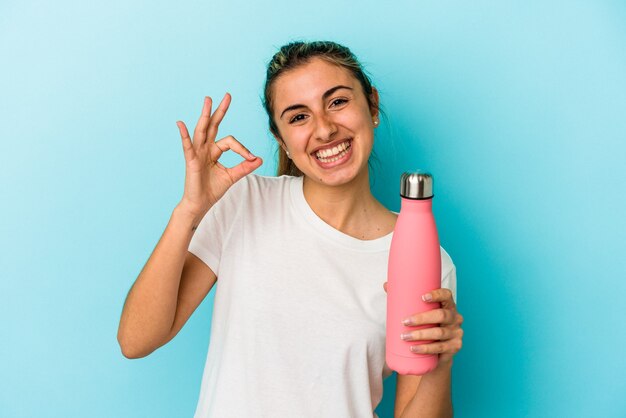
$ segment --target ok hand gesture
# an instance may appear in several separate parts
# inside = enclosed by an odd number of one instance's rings
[[[224,194],[237,181],[262,165],[262,159],[251,154],[248,149],[231,135],[215,141],[219,125],[228,109],[231,99],[230,93],[226,93],[215,112],[211,115],[212,100],[209,96],[205,97],[202,112],[194,131],[193,142],[190,137],[186,126],[182,121],[176,121],[180,132],[186,165],[186,171],[184,193],[179,206],[184,206],[189,212],[202,217]],[[234,151],[246,159],[239,164],[231,168],[224,167],[218,160],[224,152],[230,149]]]

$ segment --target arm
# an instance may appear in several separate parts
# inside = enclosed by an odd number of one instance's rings
[[[403,375],[397,374],[397,380],[396,406],[394,413],[394,417],[405,418],[442,418],[453,417],[453,410],[451,398],[451,372],[452,362],[439,364],[436,369],[422,376]]]
[[[161,238],[130,291],[125,302],[118,331],[118,341],[124,355],[130,358],[144,357],[173,338],[213,286],[216,278],[211,269],[188,251],[191,240],[204,215],[224,196],[230,187],[262,164],[261,158],[256,157],[231,135],[219,140],[220,146],[215,141],[218,128],[230,104],[230,96],[227,92],[218,107],[211,115],[212,98],[205,96],[201,115],[193,135],[193,142],[183,121],[176,121],[181,137],[186,169],[184,193],[180,203],[176,207]],[[217,159],[229,148],[244,157],[245,161],[231,168],[224,167]]]
[[[454,416],[451,398],[451,371],[454,355],[461,349],[463,333],[461,326],[464,318],[457,311],[451,289],[441,288],[422,296],[425,301],[441,302],[441,308],[420,313],[409,317],[405,324],[409,326],[418,326],[428,324],[441,324],[438,326],[412,331],[404,335],[403,339],[408,341],[431,340],[438,342],[411,347],[411,351],[419,346],[422,354],[437,354],[439,358],[437,368],[422,376],[404,375],[397,374],[396,404],[393,416],[403,418],[445,418]]]
[[[422,376],[416,375],[402,375],[397,372],[397,379],[394,412],[394,418],[400,418],[405,409],[417,392]]]
[[[213,286],[216,278],[211,269],[187,250],[195,229],[200,220],[177,205],[159,242],[129,292],[124,305],[120,321],[117,338],[123,354],[128,358],[137,358],[146,356],[173,338]]]

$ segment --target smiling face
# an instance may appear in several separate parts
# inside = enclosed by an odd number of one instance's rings
[[[378,121],[378,110],[370,108],[361,84],[347,69],[318,58],[313,58],[307,63],[285,72],[277,78],[272,88],[273,96],[273,116],[280,135],[277,139],[282,147],[288,150],[293,161],[302,173],[316,181],[329,185],[343,184],[359,176],[367,175],[367,163],[373,146],[374,132],[374,120]],[[372,101],[375,108],[378,104],[378,93],[373,89]]]

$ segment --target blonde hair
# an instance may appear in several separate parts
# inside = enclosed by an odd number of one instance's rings
[[[340,66],[346,69],[360,82],[366,97],[369,107],[378,109],[371,100],[372,90],[372,84],[357,58],[347,47],[331,41],[315,41],[309,42],[295,41],[282,46],[272,58],[267,67],[266,79],[264,92],[263,105],[268,115],[270,132],[278,138],[282,138],[273,117],[272,87],[277,78],[285,72],[307,63],[314,57],[323,59],[332,64]],[[278,146],[278,161],[277,176],[285,175],[302,176],[303,174],[288,156],[283,148]]]

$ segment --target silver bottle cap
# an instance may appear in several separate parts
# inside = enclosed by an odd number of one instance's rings
[[[414,199],[427,199],[433,197],[433,178],[431,174],[422,170],[419,170],[415,172],[404,172],[401,177],[400,193],[402,197]]]

